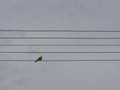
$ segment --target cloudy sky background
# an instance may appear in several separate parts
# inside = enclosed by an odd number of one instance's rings
[[[3,29],[119,29],[120,26],[119,25],[120,20],[119,19],[120,14],[119,11],[119,0],[76,0],[34,0],[0,0],[0,27]]]
[[[63,29],[69,30],[67,29],[86,30],[119,30],[120,28],[120,17],[119,19],[120,13],[119,11],[120,5],[119,6],[120,1],[118,0],[0,0],[0,29],[3,30],[10,29],[14,30],[19,29],[37,29],[41,30],[46,29]],[[120,69],[119,71],[120,66],[120,62],[44,62],[40,63],[18,62],[0,62],[0,90],[40,90],[38,89],[45,90],[81,90],[120,90],[120,85],[119,87],[120,79]]]

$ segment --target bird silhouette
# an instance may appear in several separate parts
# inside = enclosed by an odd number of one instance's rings
[[[39,61],[42,61],[42,56],[40,57],[36,60],[34,61],[35,63]]]

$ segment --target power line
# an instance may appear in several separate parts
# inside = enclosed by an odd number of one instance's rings
[[[0,45],[1,46],[120,46],[120,45],[48,45],[44,44],[46,45]]]
[[[9,32],[9,31],[12,32],[120,32],[120,30],[0,30],[0,31]]]
[[[120,52],[0,52],[1,53],[120,53]]]
[[[120,60],[43,60],[38,62],[73,62],[80,61],[85,62],[88,61],[86,62],[93,61],[120,61]],[[36,60],[0,60],[2,62],[34,62]]]
[[[0,39],[120,39],[120,37],[111,38],[111,37],[106,38],[104,37],[0,37]]]
[[[74,61],[72,62],[77,61],[84,61],[82,62],[89,61],[120,61],[120,60],[43,60],[43,63],[45,61],[49,62],[53,61],[51,62],[57,61],[55,62],[60,61],[58,62],[62,61],[60,62],[64,61],[66,62],[69,61]]]

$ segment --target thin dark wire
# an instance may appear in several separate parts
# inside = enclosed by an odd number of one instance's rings
[[[1,61],[9,61],[7,62],[12,61],[20,61],[27,62],[36,61],[34,60],[0,60]]]
[[[120,46],[120,45],[0,45],[1,46]]]
[[[86,62],[93,61],[120,61],[120,60],[43,60],[38,62],[72,62],[81,61],[85,62],[88,61]],[[36,60],[0,60],[0,61],[5,62],[34,62]]]
[[[54,61],[52,62],[57,61],[66,61],[64,62],[71,61],[84,61],[82,62],[87,61],[120,61],[120,60],[43,60],[43,62],[46,61],[51,62],[49,61]]]
[[[117,38],[110,38],[112,37],[107,38],[101,37],[0,37],[0,39],[120,39],[120,38],[115,37]]]
[[[1,53],[120,53],[120,52],[0,52]]]
[[[9,32],[7,31],[20,32],[120,32],[120,30],[114,30],[116,31],[110,30],[0,30],[0,31],[4,31]]]

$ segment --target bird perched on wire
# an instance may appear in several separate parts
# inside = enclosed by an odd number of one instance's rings
[[[42,56],[40,57],[36,60],[34,61],[35,63],[39,61],[42,61]]]

